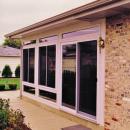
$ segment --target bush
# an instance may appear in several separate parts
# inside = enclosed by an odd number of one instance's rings
[[[16,90],[17,88],[17,84],[8,84],[10,90]]]
[[[5,89],[5,85],[4,84],[0,84],[0,91]]]
[[[3,69],[2,73],[2,77],[7,77],[5,78],[9,77],[12,77],[12,72],[9,65],[5,65],[5,67]]]
[[[20,75],[20,66],[18,65],[15,70],[15,77],[18,77],[19,79]]]
[[[24,122],[24,118],[25,118],[21,111],[20,110],[16,110],[16,111],[12,109],[10,109],[9,102],[9,100],[4,99],[0,99],[0,130],[31,130]]]

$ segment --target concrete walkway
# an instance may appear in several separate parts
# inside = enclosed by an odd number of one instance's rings
[[[19,109],[23,111],[23,113],[26,117],[25,116],[25,121],[32,129],[33,130],[61,130],[59,129],[69,126],[76,125],[78,124],[65,118],[55,114],[55,113],[50,112],[39,107],[30,103],[20,99],[19,96],[19,91],[7,91],[5,92],[0,92],[0,97],[3,98],[7,98],[5,99],[9,98],[11,103],[11,107],[14,109]]]

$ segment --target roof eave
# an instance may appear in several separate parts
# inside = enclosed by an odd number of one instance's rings
[[[91,3],[77,8],[66,12],[50,18],[37,23],[31,25],[21,29],[15,31],[11,33],[5,35],[5,37],[13,37],[29,31],[34,30],[37,28],[39,28],[47,25],[51,25],[53,23],[57,23],[55,22],[59,21],[72,17],[77,15],[80,19],[81,16],[78,14],[80,14],[88,10],[89,10],[89,13],[92,12],[97,9],[100,8],[100,9],[109,5],[117,4],[117,6],[125,4],[130,3],[130,1],[128,0],[99,0]],[[99,11],[98,9],[97,12]]]

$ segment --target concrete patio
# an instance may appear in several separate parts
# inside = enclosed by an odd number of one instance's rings
[[[9,98],[11,103],[11,107],[15,109],[19,109],[23,111],[23,113],[26,117],[25,116],[25,121],[32,129],[33,130],[60,130],[61,128],[70,126],[77,125],[77,123],[69,120],[56,114],[49,111],[43,109],[35,105],[24,100],[21,100],[19,97],[19,91],[6,91],[4,92],[0,92],[0,98],[7,98],[5,99]]]

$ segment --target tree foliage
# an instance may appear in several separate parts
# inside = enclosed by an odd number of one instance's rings
[[[15,70],[15,77],[20,77],[20,66],[18,65]]]
[[[7,77],[5,78],[9,77],[12,77],[12,73],[11,69],[9,65],[5,65],[5,67],[3,69],[2,73],[2,77]]]
[[[21,46],[21,41],[18,39],[14,39],[6,38],[4,41],[3,45],[15,48],[20,48]]]

